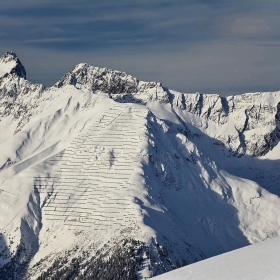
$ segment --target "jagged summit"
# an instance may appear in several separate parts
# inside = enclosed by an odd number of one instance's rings
[[[70,274],[73,279],[146,279],[151,276],[256,242],[280,235],[280,211],[279,207],[280,149],[280,92],[252,93],[222,98],[218,95],[181,93],[163,88],[160,83],[140,81],[125,72],[79,64],[56,84],[46,89],[41,85],[33,84],[21,76],[11,72],[20,64],[15,53],[6,53],[1,59],[0,70],[3,74],[0,79],[0,177],[0,280],[23,279],[66,279]]]
[[[8,127],[15,129],[14,132],[18,131],[20,127],[24,126],[28,121],[30,116],[35,113],[32,113],[32,109],[36,108],[38,103],[40,100],[41,95],[45,88],[42,84],[34,84],[30,82],[26,79],[26,72],[24,67],[19,59],[15,53],[11,51],[6,51],[0,59],[0,122],[5,118],[13,118],[13,124]]]
[[[218,141],[220,145],[224,145],[229,148],[229,156],[241,156],[248,154],[255,156],[262,156],[275,147],[279,141],[279,109],[277,105],[280,101],[280,92],[254,93],[248,93],[234,96],[222,97],[216,94],[182,93],[167,89],[157,82],[148,82],[142,81],[124,72],[107,68],[95,67],[85,63],[80,63],[67,73],[53,86],[47,89],[42,84],[33,84],[25,79],[25,70],[15,53],[7,51],[0,59],[0,108],[4,108],[0,113],[0,117],[13,115],[18,124],[15,131],[19,131],[28,121],[28,116],[35,115],[37,106],[52,92],[67,92],[72,89],[78,89],[81,94],[86,93],[106,96],[120,103],[135,103],[149,106],[149,102],[156,102],[170,106],[175,110],[179,110],[185,114],[190,114],[203,121],[198,125],[199,129]]]
[[[6,51],[2,56],[0,59],[0,77],[5,77],[9,74],[16,74],[16,75],[25,79],[26,79],[26,72],[24,67],[19,59],[15,53],[11,51]]]
[[[73,85],[78,87],[86,86],[92,90],[101,90],[107,93],[116,94],[129,92],[134,93],[138,91],[137,86],[138,88],[139,80],[124,72],[114,70],[106,68],[102,68],[91,66],[85,63],[80,63],[74,67],[74,69],[64,75],[55,86],[61,87],[67,84]]]
[[[54,86],[58,88],[68,85],[73,85],[77,88],[89,92],[101,92],[106,94],[113,99],[119,101],[120,99],[136,103],[140,103],[144,104],[148,101],[158,100],[165,103],[169,102],[167,93],[163,88],[161,83],[155,82],[148,82],[140,81],[136,78],[124,72],[110,69],[91,66],[85,63],[82,63],[75,66],[74,69],[64,75]]]

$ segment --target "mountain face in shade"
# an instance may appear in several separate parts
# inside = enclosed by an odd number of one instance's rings
[[[280,149],[278,144],[280,135],[280,92],[251,93],[223,98],[217,95],[180,93],[166,88],[156,82],[143,82],[123,72],[80,63],[49,89],[39,84],[33,84],[27,80],[24,68],[14,53],[8,51],[0,58],[0,130],[4,132],[0,136],[0,279],[103,279],[143,279],[226,252],[280,235],[279,182]]]

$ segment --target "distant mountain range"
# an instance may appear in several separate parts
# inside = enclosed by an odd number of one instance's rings
[[[194,93],[180,93],[169,89],[156,82],[143,82],[123,72],[80,63],[50,88],[29,82],[26,78],[26,70],[14,52],[6,52],[0,59],[0,279],[146,279],[198,261],[280,235],[279,181],[280,177],[280,92],[250,93],[226,97],[217,95]]]

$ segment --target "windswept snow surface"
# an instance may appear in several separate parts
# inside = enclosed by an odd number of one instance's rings
[[[25,79],[25,71],[14,53],[5,53],[4,60],[15,60],[17,70],[0,79],[0,128],[4,132],[0,139],[0,279],[53,279],[71,276],[75,279],[105,279],[109,278],[142,279],[161,274],[167,271],[270,238],[280,236],[279,177],[280,98],[279,93],[248,94],[222,99],[217,95],[182,94],[163,88],[160,83],[148,83],[140,81],[123,72],[79,64],[51,88],[46,89],[41,85],[33,85]]]
[[[230,280],[241,279],[243,280],[248,279],[261,280],[266,279],[275,280],[280,278],[280,268],[279,264],[280,258],[280,238],[274,238],[276,239],[266,241],[250,246],[227,253],[184,267],[157,277],[151,278],[155,280],[172,280],[170,279],[183,280],[187,279],[196,280],[206,279],[213,280],[220,280],[225,279]]]

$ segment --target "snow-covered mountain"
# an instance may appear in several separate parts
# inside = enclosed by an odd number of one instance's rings
[[[113,279],[142,279],[163,273],[182,266],[280,235],[279,180],[280,147],[278,143],[280,135],[280,92],[264,93],[250,93],[224,98],[217,95],[195,94],[184,94],[170,90],[155,82],[143,82],[123,72],[80,64],[50,88],[27,81],[24,67],[14,53],[6,52],[0,60],[0,177],[0,279]]]

